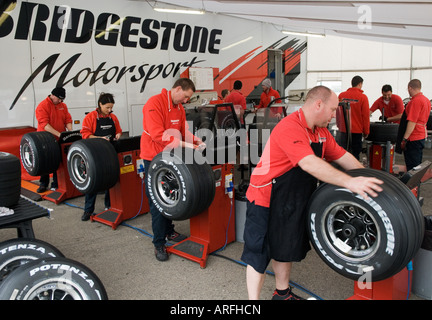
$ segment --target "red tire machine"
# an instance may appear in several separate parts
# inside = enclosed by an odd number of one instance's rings
[[[223,247],[227,244],[235,241],[235,210],[233,192],[233,164],[213,165],[213,170],[216,180],[216,187],[215,196],[213,201],[209,208],[190,219],[190,237],[174,245],[168,247],[166,251],[199,263],[201,268],[205,268],[207,260],[209,254]]]
[[[142,161],[139,156],[140,150],[140,136],[117,140],[112,143],[117,151],[120,168],[120,173],[118,182],[109,190],[110,196],[111,207],[107,210],[95,215],[91,216],[91,221],[96,221],[111,226],[114,230],[123,221],[148,212],[149,210],[148,200],[145,194],[143,167]]]
[[[226,141],[221,146],[214,140],[208,144],[214,147],[208,148],[206,152],[215,152],[213,159],[218,159],[219,152],[222,152],[225,157],[225,163],[221,164],[216,164],[212,166],[215,178],[216,189],[214,198],[210,206],[204,211],[189,219],[190,221],[190,237],[172,246],[168,247],[167,251],[199,263],[201,268],[205,268],[207,260],[209,254],[223,247],[229,243],[235,241],[235,206],[233,182],[233,173],[234,167],[227,155],[236,153],[238,145],[238,140],[229,142],[225,136],[215,137]],[[228,116],[225,113],[231,111],[231,123],[238,131],[241,126],[232,103],[219,104],[203,106],[203,111],[207,111],[211,110],[208,130],[213,131],[214,124],[220,122],[220,115]],[[231,125],[228,129],[234,129]]]

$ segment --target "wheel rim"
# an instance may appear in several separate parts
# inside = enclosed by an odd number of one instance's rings
[[[26,143],[22,145],[22,153],[23,155],[22,160],[26,168],[32,168],[34,163],[33,153],[29,144]]]
[[[180,184],[174,172],[168,169],[164,168],[159,170],[155,175],[156,179],[156,194],[159,199],[165,206],[170,207],[175,207],[179,201],[180,197]]]
[[[79,154],[75,154],[71,157],[70,162],[71,170],[71,174],[76,182],[80,184],[84,183],[87,179],[88,173],[88,169],[87,171],[88,166],[87,161]]]
[[[40,283],[35,284],[34,286],[30,288],[24,298],[24,300],[83,300],[88,299],[87,295],[84,289],[79,286],[75,283],[71,281],[66,277],[52,278],[48,279]]]
[[[326,209],[324,213],[321,225],[323,237],[326,243],[331,250],[342,259],[355,263],[368,259],[375,254],[379,247],[381,236],[380,230],[374,217],[369,210],[359,204],[352,202],[336,202]]]
[[[10,259],[1,265],[0,266],[0,283],[4,280],[5,280],[7,276],[16,269],[30,261],[36,260],[36,258],[35,257],[27,256],[18,256],[11,259]]]

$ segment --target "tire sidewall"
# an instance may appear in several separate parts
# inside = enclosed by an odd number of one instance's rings
[[[190,218],[189,217],[186,212],[193,213],[196,190],[194,184],[194,179],[184,163],[180,161],[176,161],[176,157],[170,160],[163,159],[161,154],[158,154],[151,163],[147,175],[147,184],[149,196],[155,207],[162,215],[171,220],[182,220]],[[156,179],[158,174],[162,170],[169,170],[172,172],[179,183],[179,201],[176,206],[166,206],[163,201],[161,201],[157,187]]]
[[[106,190],[114,186],[118,181],[120,173],[120,167],[117,153],[113,145],[109,142],[103,139],[96,139],[85,139],[74,142],[69,149],[67,157],[67,167],[70,178],[75,187],[83,194],[91,193],[95,193]],[[73,159],[76,157],[80,157],[85,163],[86,169],[86,178],[82,181],[78,180],[74,171],[74,163]]]
[[[11,268],[13,264],[17,264],[18,263],[23,264],[29,261],[50,257],[64,257],[64,255],[55,247],[50,244],[40,240],[23,238],[18,238],[5,241],[0,243],[0,284],[5,275],[4,272],[7,267]]]
[[[72,182],[77,189],[81,192],[86,193],[93,189],[94,189],[95,179],[93,172],[96,164],[90,154],[88,148],[86,148],[85,144],[83,144],[79,141],[72,144],[68,152],[67,159],[67,164],[68,172]],[[82,183],[76,178],[75,173],[73,169],[73,164],[72,159],[78,156],[84,160],[87,170],[87,174],[85,179]]]
[[[104,286],[98,277],[89,268],[78,262],[65,258],[57,257],[55,258],[46,258],[26,263],[26,264],[15,270],[13,276],[7,278],[0,286],[0,300],[10,299],[17,300],[27,300],[29,294],[41,286],[47,283],[55,283],[61,285],[67,284],[79,289],[81,295],[81,299],[96,300],[107,300],[107,295]]]
[[[349,190],[329,185],[324,185],[318,189],[312,197],[316,199],[309,205],[308,228],[311,242],[314,247],[323,260],[332,268],[339,273],[351,279],[357,280],[367,272],[371,272],[371,276],[374,281],[381,280],[387,277],[390,269],[392,269],[398,254],[401,250],[402,242],[400,221],[393,216],[389,211],[388,204],[384,203],[376,198],[371,198],[367,201],[357,195],[352,194]],[[373,217],[380,237],[378,247],[362,259],[351,259],[343,256],[343,249],[339,249],[337,242],[330,243],[331,239],[325,234],[329,207],[333,206],[336,201],[348,202],[352,202],[366,209]]]

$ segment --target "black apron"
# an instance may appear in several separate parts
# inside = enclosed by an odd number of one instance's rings
[[[397,137],[395,147],[395,152],[401,154],[402,154],[401,143],[403,139],[403,137],[405,133],[408,121],[407,120],[407,116],[405,111],[404,109],[402,116],[400,120],[400,124],[399,124]]]
[[[270,256],[273,259],[282,262],[293,262],[300,261],[305,258],[306,254],[310,249],[309,239],[307,229],[307,220],[306,208],[310,197],[315,190],[318,182],[316,178],[304,171],[299,167],[295,167],[279,177],[273,180],[270,203],[270,209],[268,229],[268,240]],[[317,157],[322,157],[322,143],[311,143],[311,147]]]
[[[105,136],[109,137],[111,143],[115,137],[116,133],[115,123],[114,122],[111,117],[97,117],[96,128],[94,135],[97,136],[105,137]]]

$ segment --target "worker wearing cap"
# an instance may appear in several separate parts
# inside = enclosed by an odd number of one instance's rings
[[[65,103],[63,101],[66,97],[66,92],[64,88],[61,87],[57,87],[52,90],[51,94],[38,105],[35,112],[35,115],[38,122],[37,131],[46,131],[51,133],[57,140],[60,136],[61,132],[72,130],[72,118]],[[49,182],[49,175],[42,175],[40,179],[40,185],[36,192],[42,193],[47,190]],[[53,181],[51,185],[52,190],[58,188],[56,171],[53,174]]]
[[[401,153],[400,151],[403,151],[407,172],[408,171],[421,164],[422,160],[424,146],[427,135],[427,122],[429,118],[431,110],[431,103],[429,99],[422,94],[421,89],[421,82],[417,79],[412,79],[408,85],[408,91],[411,98],[410,102],[406,106],[405,110],[402,116],[400,123],[398,135],[398,142],[396,146],[396,152]]]
[[[262,89],[263,91],[260,97],[260,101],[258,105],[255,107],[258,109],[262,108],[266,108],[270,103],[272,101],[278,98],[280,98],[280,95],[278,91],[273,89],[272,86],[270,78],[266,78],[262,83]],[[282,107],[278,107],[274,108],[271,108],[272,114],[273,115],[279,118],[281,118],[282,112]],[[280,100],[274,102],[280,103]]]
[[[292,263],[303,260],[310,249],[306,223],[306,210],[309,199],[317,185],[317,180],[343,187],[366,198],[375,195],[383,189],[378,185],[383,182],[373,177],[352,177],[328,163],[332,161],[346,170],[364,167],[353,156],[337,144],[327,128],[338,107],[338,99],[335,93],[326,87],[318,86],[309,91],[304,104],[301,109],[284,118],[275,126],[265,147],[261,159],[252,173],[246,195],[248,200],[244,236],[245,243],[242,259],[247,265],[247,286],[249,299],[259,299],[267,267],[271,259],[276,282],[276,289],[272,299],[285,300],[301,299],[290,291],[289,280]]]
[[[203,148],[205,145],[200,138],[193,135],[189,130],[186,120],[185,111],[182,104],[188,101],[195,91],[195,85],[190,79],[182,78],[176,81],[170,91],[162,88],[162,92],[150,98],[143,107],[143,132],[140,143],[140,156],[144,161],[144,166],[146,171],[155,156],[166,149],[171,150],[178,147],[195,148]],[[153,241],[156,259],[160,261],[165,261],[169,258],[165,246],[166,239],[177,242],[185,239],[186,237],[175,232],[172,221],[163,216],[156,208],[148,193],[148,184],[145,183],[146,194],[149,201],[150,212],[152,217]]]
[[[370,115],[377,110],[383,113],[380,118],[384,120],[385,122],[398,123],[400,122],[400,119],[404,110],[404,106],[403,101],[401,97],[397,95],[392,93],[392,86],[387,84],[382,87],[382,96],[375,101],[372,105],[370,109]]]

